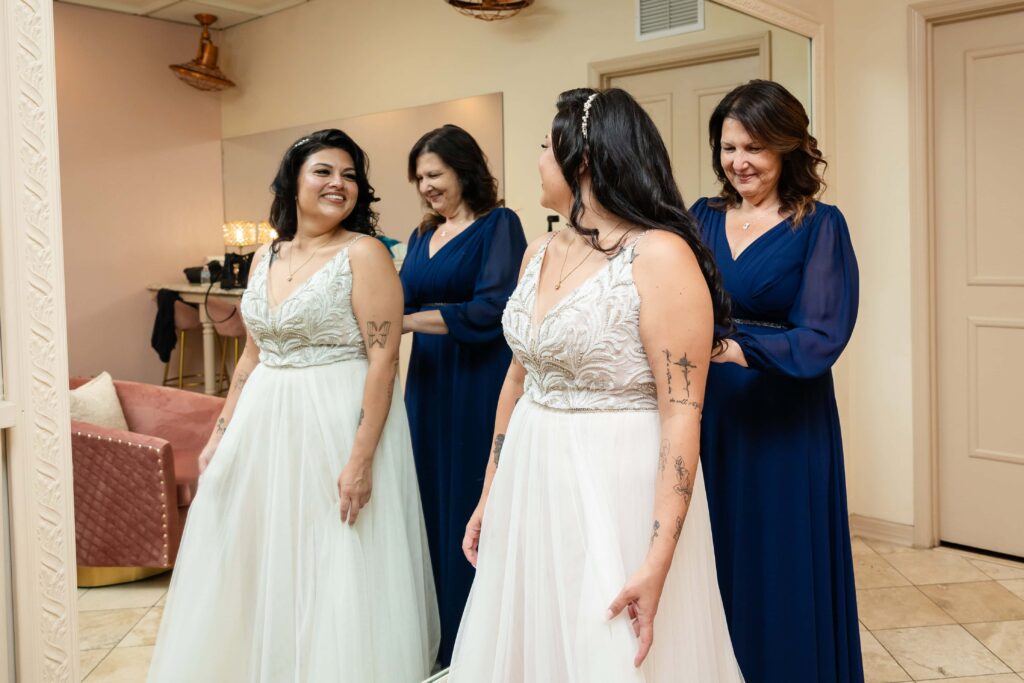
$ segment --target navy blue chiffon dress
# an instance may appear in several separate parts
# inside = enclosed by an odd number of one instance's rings
[[[515,288],[527,242],[518,216],[510,210],[498,207],[475,221],[429,257],[429,244],[433,231],[412,234],[401,273],[405,299],[405,313],[439,309],[449,331],[448,335],[415,334],[406,383],[405,397],[439,606],[442,634],[439,659],[446,667],[450,660],[454,642],[475,571],[461,550],[466,525],[479,500],[490,452],[498,397],[512,357],[502,333],[501,317],[508,298]]]
[[[719,582],[737,659],[748,683],[797,683],[860,682],[863,678],[847,507],[842,443],[831,369],[852,335],[858,307],[858,270],[845,219],[836,207],[821,203],[796,229],[788,219],[770,229],[733,259],[725,231],[725,213],[701,199],[691,208],[713,253],[732,301],[737,330],[733,338],[743,350],[749,369],[732,363],[711,363],[701,429],[701,458],[709,502]]]

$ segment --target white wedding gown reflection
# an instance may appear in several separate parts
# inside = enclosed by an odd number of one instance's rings
[[[428,677],[436,656],[439,634],[437,608],[405,410],[397,388],[374,460],[372,497],[352,528],[340,521],[337,478],[346,463],[358,424],[367,369],[365,348],[351,306],[352,276],[345,248],[275,309],[266,296],[270,255],[256,264],[241,306],[245,321],[260,350],[261,362],[247,380],[233,416],[190,509],[149,674],[150,683],[260,683],[297,682],[413,683]]]

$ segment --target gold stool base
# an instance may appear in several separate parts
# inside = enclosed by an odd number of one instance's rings
[[[77,566],[77,586],[83,588],[98,587],[139,581],[171,571],[171,568],[123,567],[99,567]]]

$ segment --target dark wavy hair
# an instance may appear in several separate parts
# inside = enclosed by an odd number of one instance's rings
[[[739,206],[742,200],[741,196],[728,180],[721,162],[721,136],[725,118],[733,118],[743,125],[748,134],[766,148],[780,154],[782,166],[778,184],[781,211],[792,215],[792,225],[797,228],[803,220],[814,212],[816,198],[826,189],[822,174],[827,164],[814,138],[809,132],[809,119],[803,106],[784,86],[772,81],[755,79],[735,88],[722,99],[710,118],[709,129],[713,168],[723,188],[719,196],[709,201],[709,205],[719,209]]]
[[[309,156],[323,149],[339,149],[349,153],[355,166],[358,195],[354,209],[340,224],[344,229],[370,235],[377,235],[378,214],[371,208],[371,204],[380,200],[369,181],[369,161],[364,151],[343,131],[336,129],[324,129],[297,140],[284,154],[271,187],[274,197],[270,210],[269,221],[279,235],[271,247],[276,250],[282,242],[291,241],[295,236],[297,228],[297,210],[298,178],[301,167]]]
[[[504,203],[498,197],[498,182],[489,170],[486,157],[476,140],[465,130],[453,124],[447,124],[423,135],[413,146],[408,156],[408,180],[415,183],[417,161],[423,154],[434,153],[448,166],[454,170],[460,184],[462,197],[475,216],[481,216]],[[430,210],[423,218],[419,228],[421,235],[443,222],[445,218]]]
[[[644,228],[663,230],[679,235],[689,246],[695,255],[711,294],[715,326],[714,347],[718,352],[724,347],[724,338],[734,329],[730,317],[730,303],[712,254],[702,241],[696,221],[687,209],[673,176],[669,154],[655,125],[643,108],[624,90],[616,88],[601,91],[587,88],[564,91],[559,97],[551,135],[554,155],[571,190],[573,198],[569,220],[574,229],[588,240],[593,247],[605,253],[610,253],[620,248],[625,236],[609,249],[603,249],[598,242],[598,231],[580,224],[584,208],[580,179],[582,171],[589,170],[591,179],[591,193],[602,206],[617,217]],[[587,138],[583,137],[582,126],[585,101],[596,94],[589,109]]]

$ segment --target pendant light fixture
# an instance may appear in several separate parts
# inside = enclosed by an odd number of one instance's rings
[[[446,0],[447,3],[454,7],[460,12],[468,16],[487,21],[491,21],[509,18],[517,14],[522,10],[532,5],[534,0]]]
[[[198,14],[194,16],[202,27],[199,50],[196,58],[188,63],[171,65],[169,67],[177,77],[189,85],[200,90],[209,91],[220,91],[236,85],[226,77],[217,65],[218,49],[213,43],[210,36],[209,26],[216,22],[217,17],[209,14]]]

